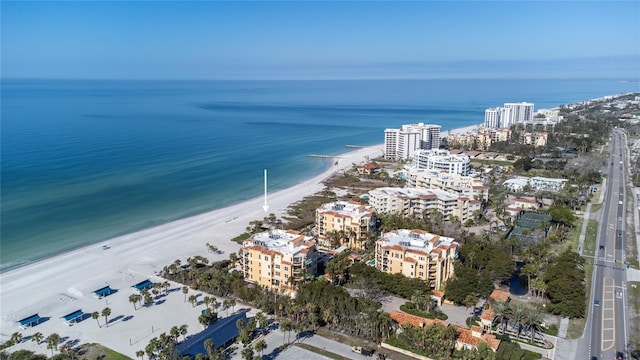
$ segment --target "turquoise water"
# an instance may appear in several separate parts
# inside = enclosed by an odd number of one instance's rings
[[[535,103],[536,109],[618,93],[638,91],[638,84],[611,80],[502,80],[372,81],[114,81],[2,80],[1,105],[1,210],[0,267],[7,269],[61,252],[180,218],[227,206],[262,194],[262,168],[269,168],[270,191],[286,188],[323,171],[329,164],[325,161],[306,157],[310,153],[335,154],[347,151],[345,144],[370,145],[383,142],[383,129],[417,122],[438,123],[444,130],[483,122],[484,108],[499,106],[505,102],[526,101]]]

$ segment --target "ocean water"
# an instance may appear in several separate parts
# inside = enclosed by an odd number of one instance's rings
[[[5,270],[65,251],[180,218],[227,206],[263,194],[263,168],[269,168],[269,192],[283,189],[320,173],[330,165],[327,161],[307,157],[310,153],[335,154],[347,151],[346,145],[370,145],[383,143],[383,129],[418,122],[441,124],[445,130],[483,122],[485,108],[499,106],[506,102],[526,101],[535,103],[535,108],[546,108],[612,94],[639,91],[639,84],[614,80],[464,80],[364,81],[143,81],[1,80],[1,159],[0,268]]]

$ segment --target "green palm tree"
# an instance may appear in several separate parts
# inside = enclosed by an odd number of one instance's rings
[[[263,351],[267,348],[267,345],[263,338],[261,340],[256,343],[255,346],[255,350],[259,351],[260,353],[260,357],[261,359],[263,355]]]
[[[209,358],[210,359],[212,358],[215,351],[216,350],[215,345],[213,339],[209,338],[206,341],[205,339],[204,346],[206,351]]]
[[[134,308],[134,311],[137,310],[136,304],[138,300],[136,294],[133,294],[129,296],[128,301],[133,304]]]
[[[138,350],[140,351],[136,351],[136,357],[138,357],[142,359],[143,359],[145,352],[142,350]]]
[[[187,286],[183,286],[182,289],[182,291],[184,295],[184,302],[188,301],[187,300],[187,295],[189,291],[189,288]]]
[[[509,307],[509,303],[503,301],[499,301],[495,303],[494,303],[492,307],[492,310],[496,319],[500,319],[499,320],[502,326],[502,332],[504,333],[507,324],[507,320],[509,312],[510,312]]]
[[[187,340],[186,339],[186,335],[188,332],[188,325],[184,324],[179,327],[180,335],[184,336],[183,337],[183,341]]]
[[[520,335],[523,323],[527,310],[525,306],[519,303],[514,303],[510,308],[510,315],[509,317],[512,322],[514,322],[517,328],[517,337],[519,340],[519,335]]]
[[[197,298],[196,295],[193,295],[189,296],[188,300],[192,305],[192,307],[196,307],[195,306],[197,302]]]
[[[56,351],[60,340],[60,336],[56,333],[51,333],[47,338],[47,349],[51,349],[52,353],[52,357],[55,349]]]
[[[92,314],[92,318],[97,321],[97,322],[99,326],[100,328],[101,326],[99,322],[99,318],[100,316],[99,312],[93,312]]]
[[[40,344],[44,338],[42,333],[38,332],[36,332],[31,336],[31,340],[37,344]]]
[[[105,323],[108,328],[108,317],[111,313],[111,309],[107,307],[106,307],[102,310],[101,315],[105,317]]]
[[[529,328],[531,336],[531,343],[534,343],[536,334],[541,328],[542,317],[540,315],[539,309],[532,307],[528,307],[525,316],[525,321]]]
[[[258,327],[261,328],[266,328],[268,325],[268,320],[264,313],[260,312],[257,312],[254,318],[255,318]]]
[[[254,352],[253,348],[249,345],[245,345],[241,353],[243,359],[248,360],[253,360]]]
[[[531,292],[531,278],[532,276],[536,276],[538,273],[538,269],[536,265],[532,263],[528,263],[523,266],[520,271],[521,273],[522,274],[527,276],[527,289],[528,289],[527,293],[530,294]]]
[[[21,333],[19,332],[14,332],[11,336],[10,341],[15,344],[18,344],[22,342],[23,337]]]

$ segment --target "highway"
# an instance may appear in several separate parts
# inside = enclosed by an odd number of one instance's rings
[[[588,319],[576,359],[616,359],[616,352],[625,352],[628,337],[626,331],[626,310],[627,301],[625,256],[624,249],[625,223],[624,219],[626,182],[625,178],[626,150],[625,137],[619,130],[613,130],[609,147],[611,156],[608,166],[608,177],[604,203],[602,208],[596,245],[590,300],[588,304]],[[583,352],[588,350],[588,356]]]

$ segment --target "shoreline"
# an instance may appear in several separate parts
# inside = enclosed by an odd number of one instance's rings
[[[21,332],[25,338],[38,331],[46,335],[55,332],[70,339],[77,339],[79,343],[97,342],[135,358],[135,350],[130,333],[140,332],[142,328],[156,329],[143,336],[146,342],[158,331],[167,331],[179,321],[187,321],[190,334],[199,331],[198,314],[184,316],[187,311],[200,311],[199,307],[177,311],[183,304],[181,292],[173,298],[167,296],[169,303],[173,303],[178,317],[159,320],[166,311],[166,306],[152,306],[143,310],[149,313],[160,312],[150,319],[141,318],[131,305],[127,300],[130,286],[145,279],[156,281],[164,280],[157,275],[163,268],[178,259],[184,262],[187,258],[199,255],[206,257],[212,262],[228,259],[230,254],[239,250],[241,245],[230,240],[244,232],[250,221],[261,219],[273,212],[278,218],[285,214],[290,205],[324,189],[323,181],[338,172],[382,155],[384,147],[382,143],[335,155],[338,164],[331,165],[321,173],[288,188],[268,194],[268,212],[263,211],[264,197],[260,196],[223,208],[169,222],[62,253],[4,271],[0,275],[0,341],[7,341],[13,332]],[[114,319],[137,317],[136,321],[118,320],[117,326],[99,327],[89,319],[70,327],[63,325],[59,317],[79,309],[87,313],[100,310],[106,305],[110,306]],[[16,321],[36,313],[48,320],[32,328],[21,329]],[[114,294],[103,299],[96,299],[91,292],[107,285],[118,291]],[[24,342],[18,346],[42,353],[47,353],[46,346]],[[217,254],[208,253],[206,242],[215,245],[221,252]],[[465,130],[467,127],[447,131]],[[102,244],[107,244],[109,248],[103,249]]]
[[[279,217],[285,213],[289,205],[324,189],[323,181],[335,173],[362,162],[368,157],[373,158],[382,155],[383,146],[379,144],[336,155],[338,166],[332,165],[323,172],[295,185],[268,195],[268,212],[263,211],[264,197],[260,196],[234,205],[185,218],[124,235],[105,241],[66,252],[2,272],[0,279],[1,288],[0,305],[2,340],[14,331],[20,331],[15,321],[35,313],[50,317],[61,316],[65,310],[55,310],[58,304],[48,304],[47,297],[63,295],[73,301],[92,299],[92,291],[108,284],[122,289],[123,280],[127,283],[139,278],[151,278],[165,266],[177,259],[185,261],[187,257],[202,255],[213,261],[227,259],[230,253],[240,250],[240,245],[230,240],[242,233],[250,221],[261,219],[271,213]],[[216,245],[221,250],[222,254],[211,254],[207,252],[206,242]],[[109,248],[104,250],[101,244],[108,244]]]
[[[170,220],[163,223],[136,229],[130,232],[122,232],[114,236],[104,238],[91,243],[75,247],[57,250],[43,256],[9,264],[0,268],[0,275],[6,274],[15,270],[33,265],[43,261],[77,251],[104,243],[108,243],[133,234],[145,232],[144,231],[183,220],[200,216],[220,210],[231,208],[235,206],[254,201],[257,199],[264,199],[261,195],[253,198],[241,200],[236,203],[220,208],[211,209],[202,213],[189,215]],[[476,129],[483,124],[476,124],[442,131],[442,137],[447,137],[447,134],[463,134]],[[319,177],[326,173],[326,178],[329,178],[332,165],[330,165],[319,174],[313,175],[304,181],[276,191],[273,194],[290,189]],[[334,158],[339,158],[348,154],[354,153],[360,150],[375,147],[380,147],[382,152],[383,143],[368,146],[358,149],[335,155]]]

